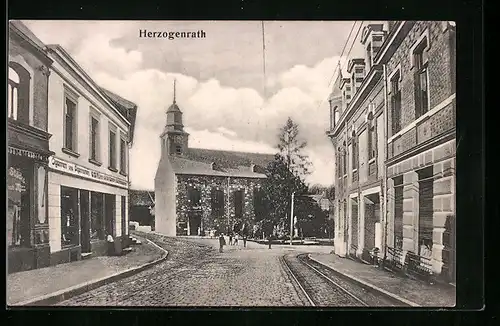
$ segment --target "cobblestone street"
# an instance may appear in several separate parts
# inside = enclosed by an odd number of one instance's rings
[[[148,234],[149,238],[169,251],[169,258],[164,262],[152,268],[133,276],[58,303],[65,306],[87,305],[96,306],[291,306],[304,305],[281,265],[278,258],[287,250],[276,246],[271,250],[264,246],[249,242],[244,249],[242,243],[237,246],[226,246],[222,254],[215,249],[217,240],[171,238]]]

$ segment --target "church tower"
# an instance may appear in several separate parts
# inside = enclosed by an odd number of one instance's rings
[[[182,112],[178,106],[176,102],[176,82],[174,79],[174,88],[173,103],[168,109],[166,113],[167,119],[166,125],[160,137],[161,139],[161,149],[162,157],[164,154],[169,155],[177,155],[182,156],[185,152],[188,146],[188,138],[189,134],[184,131],[182,116]]]

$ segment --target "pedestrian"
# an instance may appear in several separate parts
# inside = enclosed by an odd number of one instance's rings
[[[239,238],[238,234],[235,234],[234,240],[234,244],[237,245],[238,245],[238,236]]]
[[[232,245],[233,243],[233,237],[231,233],[229,235],[229,245]]]
[[[219,252],[222,253],[223,251],[223,246],[226,245],[226,241],[225,240],[224,235],[222,232],[219,237],[219,243],[220,247],[219,248]]]
[[[246,248],[246,244],[247,238],[245,234],[243,237],[243,243],[245,248]]]
[[[271,247],[272,235],[269,235],[268,240],[269,249],[271,249]]]

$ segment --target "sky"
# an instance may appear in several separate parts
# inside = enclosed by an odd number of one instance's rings
[[[138,189],[154,189],[154,178],[160,155],[160,134],[166,123],[166,110],[173,101],[173,80],[176,79],[176,100],[183,113],[185,129],[190,134],[189,147],[268,153],[276,153],[279,128],[291,117],[299,125],[300,137],[308,143],[306,150],[313,168],[306,180],[309,184],[333,185],[333,147],[325,133],[329,126],[329,112],[327,100],[339,62],[345,73],[348,57],[364,57],[360,40],[361,30],[355,40],[361,22],[346,21],[266,21],[262,30],[262,21],[23,21],[45,44],[61,44],[98,85],[114,92],[138,105],[134,144],[130,153],[131,186]],[[191,39],[139,38],[140,30],[178,32],[194,32],[204,30],[206,38]],[[263,51],[263,33],[265,42],[265,51]],[[340,57],[345,46],[344,56]]]

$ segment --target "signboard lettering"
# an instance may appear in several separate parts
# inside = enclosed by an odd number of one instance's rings
[[[129,185],[126,180],[125,180],[108,175],[79,165],[61,160],[54,157],[49,157],[49,167],[56,170],[87,178],[92,180],[99,181],[114,185],[125,186]]]

